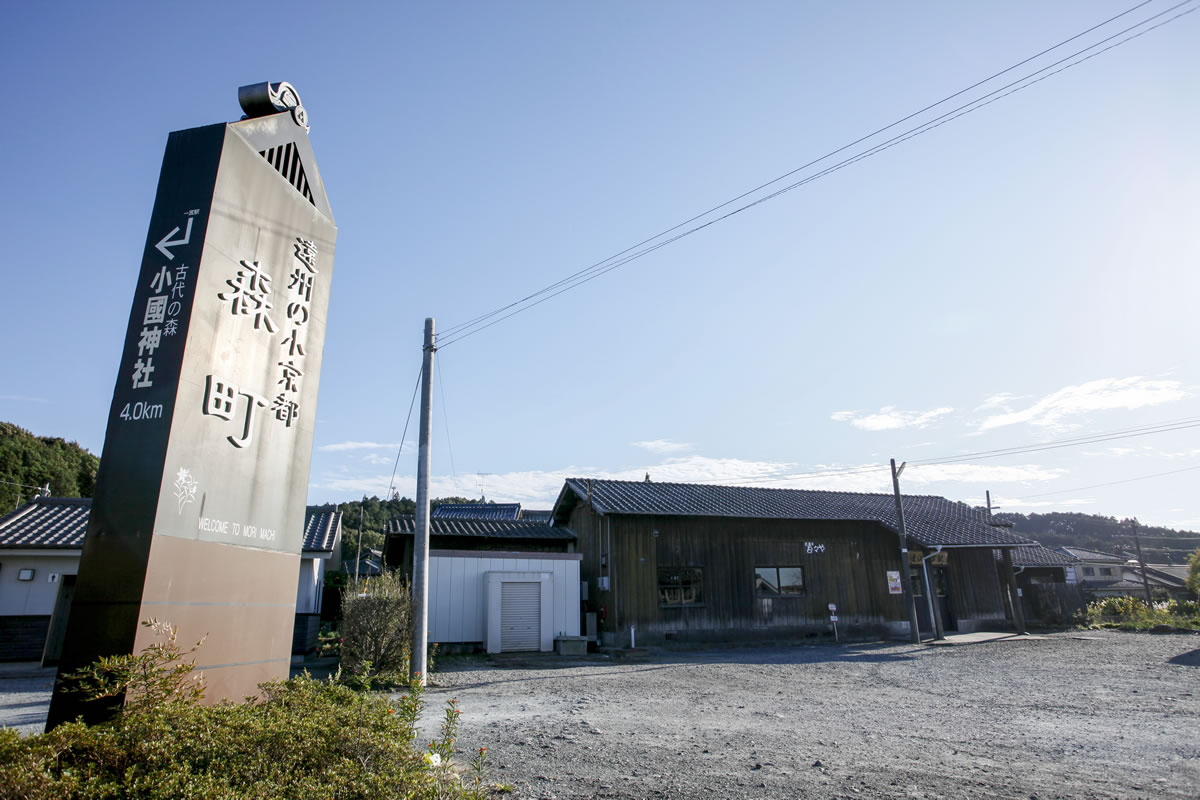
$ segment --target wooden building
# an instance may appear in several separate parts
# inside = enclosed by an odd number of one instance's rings
[[[930,605],[946,630],[964,632],[992,627],[1007,628],[1005,594],[1012,583],[1011,561],[1003,553],[1031,541],[989,522],[985,512],[937,496],[903,496],[910,563],[902,567],[893,495],[585,479],[567,479],[553,510],[554,525],[568,527],[576,536],[576,550],[582,555],[581,578],[588,586],[585,610],[598,613],[602,641],[617,646],[628,645],[632,627],[638,643],[675,639],[719,641],[816,635],[830,631],[830,605],[836,606],[840,632],[847,636],[870,638],[909,635],[909,625],[899,582],[901,571],[912,581],[923,634],[932,635]]]

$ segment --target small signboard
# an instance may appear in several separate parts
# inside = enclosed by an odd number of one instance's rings
[[[898,571],[889,571],[887,573],[887,577],[889,594],[895,595],[904,593],[901,581],[901,573]]]
[[[829,603],[831,604],[828,604],[828,610],[831,612],[836,612],[837,610],[837,605],[833,603]]]
[[[830,617],[831,622],[838,622],[838,616],[835,614],[831,614]]]

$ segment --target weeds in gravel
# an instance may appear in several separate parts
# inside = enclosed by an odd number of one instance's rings
[[[1144,630],[1165,629],[1200,630],[1200,609],[1195,602],[1171,600],[1149,604],[1138,598],[1130,596],[1104,598],[1090,603],[1085,611],[1086,625],[1093,628],[1111,628],[1125,630]]]

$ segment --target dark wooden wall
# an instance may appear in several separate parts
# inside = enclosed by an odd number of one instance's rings
[[[606,612],[599,629],[625,637],[630,625],[637,625],[639,641],[652,642],[659,638],[734,639],[752,635],[786,635],[828,631],[829,603],[837,604],[840,630],[851,635],[885,635],[888,628],[908,624],[901,596],[888,594],[887,571],[901,569],[897,536],[877,523],[696,517],[599,515],[583,502],[572,510],[568,524],[577,536],[577,550],[582,554],[581,577],[589,583],[588,610]],[[956,616],[963,620],[1004,619],[1004,608],[991,548],[953,550],[949,556],[950,585]],[[658,593],[658,567],[700,567],[703,571],[703,603],[692,606],[661,606]],[[806,592],[800,597],[759,598],[754,591],[754,569],[760,566],[803,566]],[[597,578],[609,576],[611,591],[599,591]]]

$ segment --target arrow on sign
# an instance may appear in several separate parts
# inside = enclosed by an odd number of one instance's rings
[[[174,256],[170,251],[169,248],[174,246],[185,245],[189,243],[194,218],[189,216],[186,222],[186,228],[183,237],[180,239],[171,240],[171,237],[178,233],[180,229],[177,225],[154,246],[170,260],[173,260]]]

